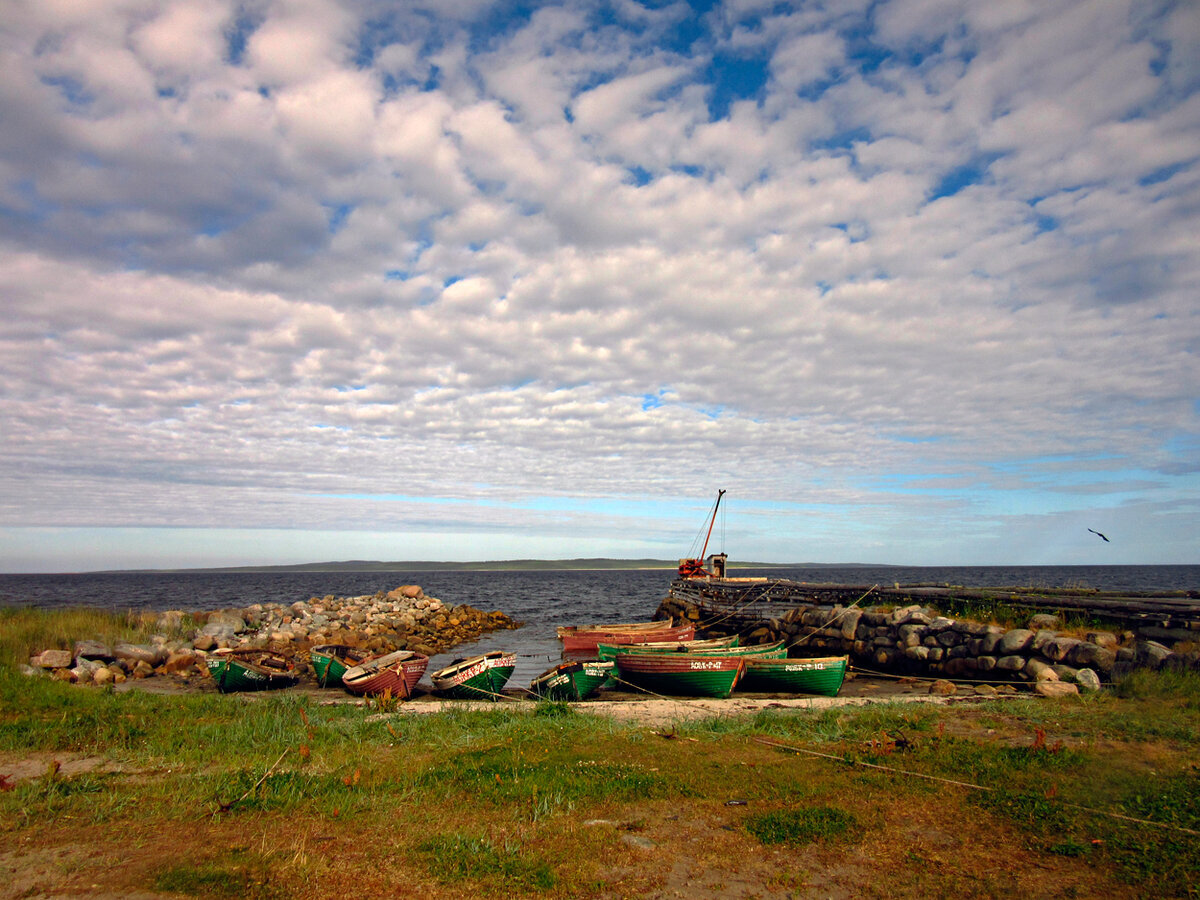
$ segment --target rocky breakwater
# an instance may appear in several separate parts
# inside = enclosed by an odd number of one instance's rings
[[[659,608],[659,617],[672,615],[695,622],[706,635],[736,632],[749,644],[784,639],[798,656],[848,655],[859,668],[893,674],[922,676],[942,680],[937,691],[947,692],[946,680],[1025,685],[1046,696],[1094,691],[1137,668],[1200,668],[1200,643],[1184,641],[1170,647],[1152,640],[1138,640],[1132,632],[1088,631],[1064,634],[1059,617],[1045,613],[1033,615],[1024,627],[1015,628],[948,618],[918,604],[894,609],[794,605],[778,617],[736,622],[716,610],[668,597]]]
[[[71,649],[50,648],[31,657],[28,672],[46,671],[54,678],[72,682],[98,684],[121,683],[131,678],[174,676],[181,679],[208,677],[205,660],[209,652],[225,648],[266,648],[288,657],[301,675],[312,673],[307,651],[322,644],[344,644],[380,654],[406,648],[432,656],[493,631],[518,628],[521,624],[502,612],[485,612],[466,605],[448,606],[439,599],[427,596],[419,586],[407,585],[388,592],[352,597],[326,596],[288,604],[252,604],[245,607],[195,613],[177,610],[160,613],[152,624],[152,634],[143,642],[108,643],[88,639],[76,641]]]

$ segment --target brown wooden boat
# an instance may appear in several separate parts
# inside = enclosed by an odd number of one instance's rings
[[[687,641],[694,638],[695,628],[693,624],[673,625],[663,622],[657,630],[623,631],[601,630],[577,631],[560,635],[565,653],[596,652],[599,644],[625,645],[655,642],[668,642]]]
[[[429,662],[428,656],[411,650],[400,650],[370,660],[348,669],[342,677],[342,682],[346,690],[354,694],[375,696],[388,692],[395,698],[406,699],[412,695]]]

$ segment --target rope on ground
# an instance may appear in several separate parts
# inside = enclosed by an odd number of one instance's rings
[[[892,767],[802,748],[793,745],[763,737],[753,737],[756,742],[769,746],[797,753],[826,759],[860,767],[873,769],[903,776],[923,779],[949,785],[985,792],[996,792],[995,788]],[[1173,824],[1138,818],[1115,812],[1076,804],[1054,798],[1048,798],[1068,808],[1140,825],[1146,825],[1200,837],[1200,831]]]

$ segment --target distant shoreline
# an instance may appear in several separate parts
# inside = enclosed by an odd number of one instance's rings
[[[566,560],[544,560],[530,559],[462,562],[442,561],[419,561],[391,562],[355,560],[282,565],[218,567],[97,570],[78,574],[151,573],[174,574],[199,573],[296,573],[347,572],[532,571],[676,570],[679,560],[584,558]],[[894,568],[894,566],[858,563],[770,563],[749,561],[728,565],[730,571],[741,569],[843,568]]]

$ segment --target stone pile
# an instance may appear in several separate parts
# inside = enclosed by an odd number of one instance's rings
[[[1059,618],[1044,613],[1033,616],[1026,627],[1007,629],[1000,626],[947,618],[919,605],[888,610],[819,606],[795,606],[778,618],[726,625],[750,642],[757,643],[782,639],[801,650],[801,655],[847,654],[861,667],[896,674],[915,674],[938,679],[1023,683],[1046,695],[1094,691],[1135,668],[1200,667],[1200,647],[1195,643],[1177,643],[1174,649],[1157,642],[1104,631],[1090,631],[1078,636],[1061,633]],[[708,612],[686,601],[668,597],[659,608],[658,617],[672,615],[702,624],[710,618]],[[717,614],[714,628],[701,628],[707,636],[725,633]]]
[[[381,654],[405,648],[432,656],[493,631],[517,628],[520,624],[501,612],[484,612],[466,605],[446,606],[441,600],[427,596],[418,585],[406,585],[389,592],[353,597],[316,597],[288,605],[259,604],[204,613],[190,613],[177,610],[161,613],[155,625],[156,631],[144,644],[120,643],[111,646],[95,640],[78,640],[71,649],[48,649],[30,658],[30,669],[48,671],[56,679],[83,683],[106,684],[158,675],[207,676],[205,660],[209,651],[226,648],[268,648],[293,660],[298,672],[311,671],[306,651],[323,644],[345,644]]]

